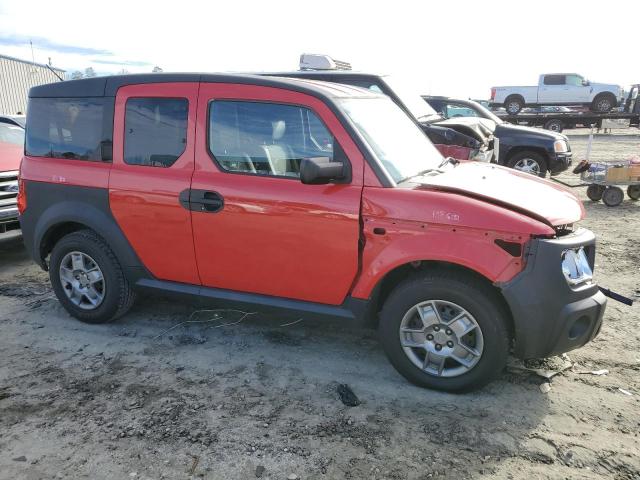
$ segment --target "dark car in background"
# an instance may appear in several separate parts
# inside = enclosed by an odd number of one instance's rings
[[[497,139],[495,150],[499,150],[495,156],[499,164],[544,177],[547,172],[554,175],[566,170],[572,162],[572,153],[567,137],[559,133],[523,126],[511,124],[501,119],[488,109],[473,100],[456,99],[443,96],[423,96],[424,101],[445,118],[452,118],[458,115],[464,115],[476,117],[483,121]]]
[[[384,94],[389,97],[419,124],[429,138],[443,155],[463,160],[490,161],[493,157],[493,136],[487,127],[473,118],[445,119],[423,102],[418,92],[414,90],[397,77],[390,75],[382,75],[337,69],[333,65],[333,61],[329,56],[303,54],[301,58],[301,70],[285,72],[261,73],[261,75],[310,79],[360,87]]]

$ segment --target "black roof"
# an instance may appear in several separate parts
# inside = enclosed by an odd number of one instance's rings
[[[138,74],[98,77],[60,82],[33,87],[29,92],[29,98],[49,97],[60,98],[87,97],[114,97],[121,86],[150,83],[189,82],[220,83],[230,83],[265,86],[289,89],[316,96],[332,98],[341,97],[376,97],[380,94],[357,87],[331,84],[312,80],[285,78],[243,74],[176,73],[153,73],[149,74]]]

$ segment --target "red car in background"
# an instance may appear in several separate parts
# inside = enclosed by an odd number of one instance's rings
[[[22,117],[0,117],[0,239],[9,233],[19,229],[17,202],[18,186],[18,172],[24,148],[24,127],[19,124]]]

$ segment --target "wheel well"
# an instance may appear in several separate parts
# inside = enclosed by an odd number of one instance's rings
[[[517,154],[530,151],[542,155],[546,163],[548,168],[548,155],[546,151],[542,148],[534,147],[522,146],[518,146],[510,149],[505,158],[505,165]]]
[[[522,95],[518,94],[512,94],[508,96],[507,96],[504,103],[506,104],[511,100],[517,99],[518,100],[524,105],[525,103],[524,97]]]
[[[49,228],[42,238],[40,244],[40,258],[44,260],[50,253],[57,242],[63,237],[73,232],[81,230],[91,230],[90,228],[83,224],[75,222],[66,222],[57,224]]]
[[[613,105],[616,106],[617,104],[617,98],[614,93],[610,92],[599,92],[594,98],[594,103],[599,98],[606,96],[610,97],[613,101]]]
[[[427,272],[437,270],[455,271],[473,278],[477,281],[482,283],[494,293],[496,299],[503,308],[507,318],[509,331],[512,337],[514,333],[514,326],[512,314],[510,309],[500,290],[488,279],[472,269],[456,264],[439,261],[425,260],[423,261],[413,262],[399,266],[387,273],[381,281],[376,286],[372,295],[371,300],[370,310],[373,314],[371,320],[372,326],[377,326],[378,318],[378,313],[381,309],[389,295],[398,284],[407,278]]]

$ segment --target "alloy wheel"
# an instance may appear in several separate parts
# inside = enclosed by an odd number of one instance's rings
[[[429,300],[417,304],[410,308],[404,316],[400,325],[399,333],[401,345],[405,354],[414,365],[427,374],[439,377],[456,377],[469,371],[478,363],[482,356],[484,343],[481,329],[474,317],[467,310],[452,302],[441,300]]]
[[[540,173],[540,166],[537,161],[531,158],[522,158],[514,165],[514,169],[527,173],[538,176]]]
[[[105,283],[103,274],[97,263],[89,255],[77,251],[73,251],[66,254],[60,263],[59,272],[60,279],[64,292],[72,303],[80,308],[87,310],[92,310],[96,308],[103,302],[105,294]]]

